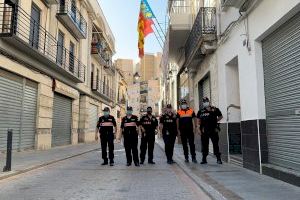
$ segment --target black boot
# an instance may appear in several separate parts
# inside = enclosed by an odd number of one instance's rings
[[[219,156],[221,155],[217,156],[217,164],[222,164],[221,156]]]
[[[200,164],[207,164],[207,160],[205,156],[204,158],[203,156],[202,161]]]
[[[189,158],[187,156],[185,159],[186,164],[187,163],[189,163]]]
[[[194,159],[193,157],[192,162],[196,164],[197,163],[197,159],[195,157]]]
[[[105,161],[100,165],[105,166],[103,165],[108,165],[108,161]]]

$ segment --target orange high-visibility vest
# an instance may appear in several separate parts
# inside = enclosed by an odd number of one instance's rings
[[[186,110],[186,111],[181,109],[179,110],[177,111],[179,112],[177,112],[180,117],[180,118],[191,117],[192,119],[194,111],[191,109]]]

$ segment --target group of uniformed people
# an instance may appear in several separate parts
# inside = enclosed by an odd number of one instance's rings
[[[189,148],[193,164],[197,163],[194,139],[196,133],[200,134],[202,143],[202,160],[201,164],[206,164],[209,151],[209,140],[210,138],[213,144],[214,155],[216,156],[218,164],[222,164],[218,143],[219,139],[218,132],[220,131],[219,122],[223,117],[219,109],[211,105],[208,98],[203,98],[203,107],[196,115],[192,108],[190,108],[185,100],[180,101],[180,108],[176,114],[170,104],[166,105],[165,112],[160,116],[159,123],[156,117],[152,113],[152,107],[147,107],[147,113],[139,120],[137,116],[133,115],[133,111],[132,107],[127,107],[127,111],[126,116],[122,118],[121,125],[121,133],[123,137],[127,161],[127,166],[129,166],[133,163],[137,166],[144,164],[147,150],[148,148],[148,164],[155,164],[153,158],[153,154],[155,142],[155,136],[158,132],[158,126],[165,144],[165,152],[168,164],[173,164],[173,154],[175,141],[177,136],[180,136],[181,141],[185,158],[185,162],[189,162]],[[96,140],[98,140],[98,133],[100,133],[102,156],[103,161],[102,165],[114,165],[114,134],[116,131],[116,122],[114,117],[110,115],[110,111],[107,106],[103,111],[104,115],[99,118],[97,125],[97,129]],[[139,134],[141,136],[140,153],[140,157],[138,154],[138,140]],[[107,145],[109,150],[109,155],[107,159]]]

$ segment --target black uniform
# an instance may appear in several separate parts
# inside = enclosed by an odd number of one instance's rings
[[[148,147],[148,162],[152,162],[153,160],[153,155],[155,140],[155,131],[158,125],[158,121],[155,117],[151,115],[151,116],[146,115],[142,117],[140,121],[140,125],[145,129],[145,133],[142,133],[141,143],[140,148],[140,155],[141,163],[143,163],[144,162],[147,149],[147,145]]]
[[[189,108],[185,110],[183,109],[178,110],[177,115],[178,120],[179,118],[179,129],[180,131],[182,144],[185,157],[185,158],[187,161],[189,157],[188,146],[188,142],[190,147],[190,152],[193,160],[196,160],[196,155],[194,139],[194,133],[193,129],[194,129],[193,125],[193,121],[196,116],[193,110]]]
[[[162,132],[165,145],[165,151],[168,162],[172,162],[173,160],[173,156],[174,146],[177,134],[177,126],[176,121],[177,119],[175,113],[167,114],[168,113],[164,114],[160,117],[160,123],[164,125],[163,126]]]
[[[211,108],[210,112],[209,110],[205,108],[199,111],[197,115],[197,116],[201,121],[201,123],[200,128],[202,133],[201,137],[202,143],[202,152],[204,159],[208,155],[209,149],[209,138],[210,138],[213,144],[213,146],[214,154],[218,157],[216,158],[220,158],[219,146],[218,145],[219,138],[218,134],[219,128],[218,121],[218,117],[222,117],[222,113],[221,112],[218,108],[214,107],[209,107]]]
[[[139,162],[137,145],[138,145],[138,135],[137,128],[139,125],[139,121],[137,116],[133,115],[129,118],[126,116],[122,118],[121,127],[121,129],[123,129],[124,144],[126,155],[128,165],[132,163],[132,157],[134,162],[136,164],[140,163]]]
[[[108,161],[107,156],[107,145],[108,143],[109,153],[109,159],[111,163],[113,163],[114,155],[114,136],[113,127],[116,127],[116,122],[114,117],[110,115],[106,117],[104,116],[100,117],[97,124],[97,128],[101,128],[99,130],[100,134],[101,144],[102,153],[102,157],[105,163],[109,162]]]

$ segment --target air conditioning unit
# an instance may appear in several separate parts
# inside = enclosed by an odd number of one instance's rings
[[[222,6],[223,7],[234,7],[239,8],[248,0],[221,0]]]

